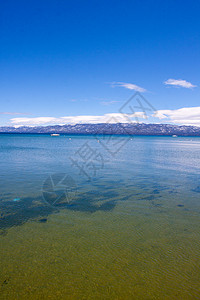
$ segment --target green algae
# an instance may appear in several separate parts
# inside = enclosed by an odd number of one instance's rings
[[[200,292],[199,283],[200,276],[199,245],[200,236],[198,215],[173,206],[163,207],[161,212],[159,207],[152,206],[149,201],[135,202],[126,202],[122,201],[111,211],[98,211],[91,213],[61,209],[59,213],[49,215],[48,222],[43,223],[30,221],[20,226],[16,226],[9,229],[7,235],[1,237],[0,252],[1,270],[0,281],[1,285],[0,290],[1,299],[148,299],[197,299]]]

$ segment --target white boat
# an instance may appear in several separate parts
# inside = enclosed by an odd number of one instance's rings
[[[53,133],[55,134],[51,134],[51,136],[60,136],[60,134],[59,134]]]
[[[177,137],[177,135],[172,135],[172,137]]]

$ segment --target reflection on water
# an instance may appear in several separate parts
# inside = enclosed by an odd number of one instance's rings
[[[1,168],[0,179],[0,260],[1,264],[0,283],[0,299],[199,299],[200,291],[199,253],[200,239],[199,217],[200,207],[200,138],[138,137],[129,140],[115,157],[109,155],[93,137],[82,137],[78,136],[53,138],[49,136],[1,135],[0,140],[0,164]],[[106,162],[104,168],[98,171],[91,181],[71,165],[70,158],[85,141],[89,142],[91,147],[104,155]],[[77,191],[69,200],[57,189],[56,194],[60,198],[54,205],[43,198],[43,187],[48,177],[60,173],[66,174],[73,178],[77,186]]]

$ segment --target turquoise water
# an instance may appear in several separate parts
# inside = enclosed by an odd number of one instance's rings
[[[66,136],[52,137],[48,135],[0,135],[0,256],[1,262],[0,297],[4,299],[200,299],[200,265],[199,261],[200,241],[199,215],[200,209],[200,137],[140,137]]]

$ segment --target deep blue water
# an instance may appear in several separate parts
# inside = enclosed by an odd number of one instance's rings
[[[113,196],[121,196],[128,193],[127,198],[133,196],[139,201],[145,198],[155,202],[160,198],[165,204],[184,205],[190,209],[199,210],[200,182],[200,137],[180,137],[176,138],[168,137],[112,137],[108,136],[96,138],[92,136],[61,136],[57,137],[34,135],[0,135],[0,183],[1,197],[0,201],[6,211],[6,202],[10,209],[20,208],[23,216],[23,205],[27,213],[26,202],[30,204],[36,199],[43,201],[43,193],[45,181],[49,176],[60,176],[59,180],[65,176],[72,178],[80,195],[79,203],[88,193],[98,200],[102,197],[112,201]],[[84,199],[79,210],[93,209],[89,206],[84,208]],[[73,206],[78,210],[74,197]],[[2,221],[7,226],[6,222],[6,218]],[[51,207],[47,207],[47,211],[51,210]],[[112,192],[108,193],[110,188]]]

